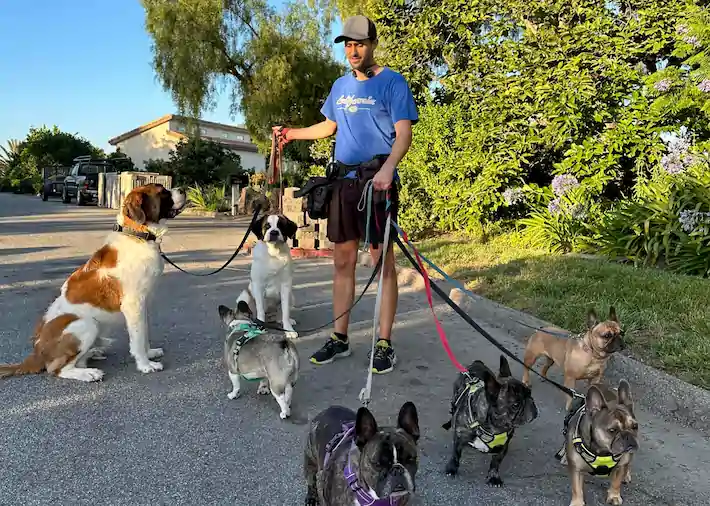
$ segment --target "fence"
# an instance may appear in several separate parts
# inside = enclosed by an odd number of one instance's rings
[[[124,198],[135,188],[147,184],[156,183],[161,184],[169,189],[172,187],[172,177],[152,172],[124,172],[120,173],[100,173],[98,185],[98,206],[119,210]]]

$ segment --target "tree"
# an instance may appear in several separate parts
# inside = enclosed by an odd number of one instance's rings
[[[49,166],[69,166],[77,156],[89,155],[99,157],[104,155],[102,150],[94,146],[87,140],[75,134],[63,132],[55,125],[51,129],[45,126],[38,128],[31,128],[27,136],[17,147],[18,152],[9,164],[5,173],[5,185],[12,188],[26,188],[28,192],[31,186],[37,192],[42,187],[42,168]]]
[[[414,225],[433,222],[441,230],[473,230],[489,221],[505,217],[508,209],[504,191],[522,188],[541,189],[535,198],[546,202],[555,196],[547,190],[554,177],[568,174],[580,180],[580,199],[617,199],[631,194],[637,182],[650,176],[666,150],[659,133],[687,124],[702,139],[708,136],[708,115],[698,115],[703,106],[701,56],[689,57],[687,49],[701,51],[701,33],[708,33],[697,11],[704,2],[684,0],[621,0],[617,1],[567,0],[437,0],[431,1],[369,0],[363,5],[377,24],[383,40],[384,63],[404,73],[420,105],[422,120],[415,128],[414,146],[403,163],[403,219]],[[677,93],[665,100],[674,108],[651,107],[668,86]],[[672,97],[688,98],[692,93],[693,101],[674,102]]]
[[[165,173],[173,177],[173,184],[177,186],[186,185],[209,185],[217,183],[225,183],[228,176],[232,174],[239,174],[243,172],[240,156],[218,143],[213,141],[197,137],[180,140],[175,149],[171,150]]]
[[[333,82],[345,69],[334,60],[330,48],[329,30],[319,20],[320,7],[294,2],[287,4],[279,14],[263,0],[141,0],[146,12],[146,27],[153,40],[154,68],[165,89],[170,91],[180,112],[195,117],[212,108],[220,92],[231,91],[233,112],[243,112],[251,136],[264,154],[270,149],[271,126],[277,124],[296,126],[307,126],[322,120],[319,111]],[[290,157],[299,160],[308,159],[308,146],[303,143],[293,143],[287,146]]]
[[[131,158],[127,156],[121,151],[120,147],[117,147],[115,151],[109,154],[106,158],[112,161],[116,170],[122,172],[129,171],[133,171],[137,170]]]

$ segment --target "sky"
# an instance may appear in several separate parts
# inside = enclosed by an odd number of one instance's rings
[[[34,0],[26,2],[6,0],[0,2],[0,115],[0,145],[5,145],[9,139],[24,139],[31,126],[37,127],[57,125],[61,130],[80,135],[110,153],[115,149],[107,143],[109,139],[169,113],[177,112],[169,93],[162,90],[152,67],[151,39],[144,27],[144,11],[139,0],[123,0],[115,2],[104,0]],[[202,119],[229,124],[243,124],[243,118],[230,116],[229,95],[225,93],[215,110],[203,115]],[[281,0],[270,0],[271,4],[280,5]]]

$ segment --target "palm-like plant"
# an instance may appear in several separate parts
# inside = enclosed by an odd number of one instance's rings
[[[14,157],[19,156],[21,142],[16,139],[11,139],[7,141],[7,147],[3,146],[0,146],[0,177],[4,175]]]

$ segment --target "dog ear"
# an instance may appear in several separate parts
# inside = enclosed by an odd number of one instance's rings
[[[229,308],[223,305],[219,305],[218,308],[219,315],[222,321],[228,326],[235,318],[234,312]]]
[[[356,420],[355,432],[356,436],[356,443],[359,448],[364,447],[366,443],[374,437],[378,430],[377,424],[373,415],[367,408],[362,407],[358,409]]]
[[[608,319],[611,321],[617,322],[618,324],[618,320],[615,308],[614,306],[610,306]]]
[[[626,406],[633,412],[633,408],[634,404],[630,384],[626,380],[622,379],[619,383],[618,390],[618,402]]]
[[[251,316],[252,312],[247,302],[243,300],[239,300],[237,306],[237,312],[244,315]]]
[[[253,225],[251,230],[259,241],[264,239],[263,228],[263,222],[267,215],[268,214],[263,214],[257,218]]]
[[[588,310],[587,317],[587,325],[588,329],[591,329],[598,324],[598,317],[593,307]]]
[[[592,385],[587,392],[586,397],[586,403],[585,408],[588,413],[592,416],[607,406],[606,400],[601,392],[597,386]]]
[[[412,401],[406,401],[401,408],[398,417],[398,428],[402,429],[406,432],[417,442],[420,437],[420,433],[417,409]]]
[[[500,357],[500,362],[499,373],[500,377],[511,377],[512,375],[509,364],[506,358],[502,355]]]
[[[495,376],[486,370],[482,373],[481,378],[485,384],[485,388],[487,395],[489,399],[493,399],[497,398],[500,390],[500,385],[497,380]]]
[[[294,239],[296,234],[298,231],[298,225],[287,217],[283,216],[282,217],[285,221],[285,229],[284,227],[286,237],[289,238]]]
[[[124,215],[139,224],[144,225],[147,219],[145,213],[142,208],[144,194],[140,192],[133,192],[128,195],[124,201],[123,208]]]

